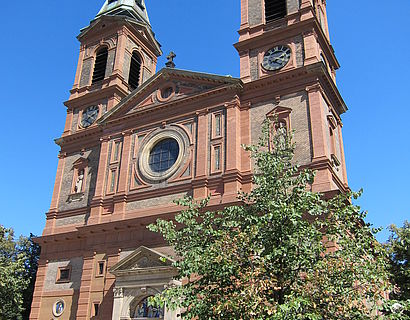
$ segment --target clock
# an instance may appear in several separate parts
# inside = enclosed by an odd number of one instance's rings
[[[93,124],[96,120],[98,116],[99,112],[99,107],[97,106],[91,106],[84,110],[82,114],[81,125],[83,128],[87,128]]]
[[[291,50],[288,46],[280,45],[282,46],[277,46],[271,49],[266,52],[263,59],[262,66],[265,70],[269,71],[273,71],[278,70],[284,67],[289,62],[291,55]]]

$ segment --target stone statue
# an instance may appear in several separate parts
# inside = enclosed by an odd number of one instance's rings
[[[286,123],[281,121],[281,122],[278,123],[278,127],[277,130],[279,146],[281,148],[285,148],[286,146],[287,132],[287,128]]]
[[[79,170],[77,180],[75,184],[75,193],[79,193],[82,192],[84,176],[84,169],[80,169],[82,170]]]

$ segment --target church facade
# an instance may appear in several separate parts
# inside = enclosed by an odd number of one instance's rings
[[[42,248],[30,320],[141,319],[178,319],[177,312],[151,308],[146,299],[171,285],[179,285],[172,267],[173,252],[158,235],[147,230],[146,226],[159,218],[172,218],[180,209],[172,200],[188,195],[200,199],[211,195],[210,210],[237,203],[238,191],[250,191],[253,168],[249,156],[240,146],[257,142],[263,120],[276,115],[281,125],[294,133],[295,159],[303,167],[310,167],[318,172],[312,190],[329,195],[348,189],[342,134],[341,116],[347,109],[335,83],[335,73],[339,65],[329,39],[325,0],[241,0],[241,22],[238,41],[235,45],[239,55],[240,78],[236,78],[176,69],[170,54],[166,68],[157,71],[157,58],[163,53],[150,26],[145,0],[106,0],[97,16],[79,35],[80,51],[75,81],[65,105],[67,109],[64,132],[56,142],[61,148],[52,200],[43,235],[37,240]]]

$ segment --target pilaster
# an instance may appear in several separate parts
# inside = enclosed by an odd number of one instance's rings
[[[86,48],[83,44],[80,49],[80,53],[78,62],[77,67],[73,89],[76,88],[78,88],[80,84],[81,72],[85,55]]]
[[[120,173],[118,185],[118,189],[117,193],[120,195],[125,195],[129,189],[128,185],[130,173],[130,161],[132,141],[132,131],[128,131],[123,134],[123,146],[120,165]],[[125,205],[126,205],[125,201],[115,203],[114,212],[117,214],[123,214],[125,210]],[[124,200],[124,197],[121,198]]]
[[[52,199],[50,207],[50,211],[54,211],[53,212],[58,210],[58,205],[63,174],[66,156],[64,153],[61,153],[58,158],[59,158],[58,163],[57,170],[54,187]]]
[[[225,104],[227,118],[226,149],[226,169],[224,175],[224,194],[237,194],[241,187],[239,178],[241,166],[241,129],[240,112],[239,108],[240,102],[237,96],[233,101]]]
[[[311,30],[306,32],[303,35],[304,47],[304,51],[305,55],[304,64],[307,65],[316,63],[320,61],[320,57],[319,48],[315,33]]]
[[[308,94],[308,98],[310,117],[310,124],[312,140],[313,150],[313,161],[326,159],[330,159],[329,151],[326,145],[327,137],[327,129],[324,124],[325,115],[324,114],[324,110],[321,101],[321,92],[320,85],[318,84],[305,88]]]
[[[41,301],[43,292],[44,284],[45,279],[47,270],[47,261],[43,259],[40,258],[39,262],[38,263],[38,268],[37,272],[35,285],[34,289],[33,298],[31,306],[31,310],[29,319],[32,320],[38,320],[40,316]]]
[[[198,113],[197,112],[198,122],[198,130],[197,128],[198,136],[197,149],[196,166],[196,170],[195,177],[193,183],[193,194],[195,198],[204,198],[208,196],[207,183],[208,164],[209,140],[209,129],[208,110]]]
[[[100,139],[101,143],[101,148],[98,168],[98,172],[96,184],[95,194],[93,199],[94,205],[91,209],[90,217],[88,223],[89,224],[98,223],[101,214],[103,210],[102,203],[104,196],[105,178],[108,164],[108,160],[109,138],[108,137]]]
[[[348,181],[346,164],[345,157],[344,146],[342,134],[342,126],[340,123],[338,126],[338,132],[340,143],[341,158],[343,174],[343,184],[344,182],[346,189],[348,186]]]
[[[66,119],[64,131],[62,135],[63,137],[67,135],[71,134],[72,128],[73,113],[73,109],[69,108],[67,110],[67,114]]]
[[[92,253],[89,253],[84,256],[83,267],[81,281],[81,286],[79,292],[79,296],[77,313],[75,319],[78,320],[86,320],[90,319],[90,294],[93,272],[94,258]]]
[[[117,40],[116,57],[114,65],[113,72],[115,74],[120,74],[123,78],[124,76],[123,72],[124,62],[124,57],[127,38],[126,34],[125,34],[123,29],[122,29],[117,32]]]

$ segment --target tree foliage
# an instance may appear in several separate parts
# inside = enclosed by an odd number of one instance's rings
[[[403,227],[398,227],[394,225],[389,227],[391,234],[386,245],[389,256],[389,266],[391,281],[394,285],[394,290],[390,293],[391,300],[386,307],[388,313],[394,314],[395,313],[400,312],[402,318],[410,319],[410,270],[409,266],[410,246],[410,223],[405,220]]]
[[[409,265],[410,249],[410,223],[405,220],[403,227],[397,227],[394,225],[390,226],[391,235],[387,243],[387,249],[389,253],[390,261],[390,268],[392,276],[392,281],[398,289],[393,295],[393,296],[399,300],[406,300],[410,299],[410,269]]]
[[[148,228],[153,231],[161,233],[166,241],[173,247],[181,259],[175,263],[179,279],[185,279],[184,285],[166,289],[158,298],[172,308],[181,308],[183,319],[241,319],[246,320],[267,319],[288,320],[303,319],[378,319],[389,285],[387,268],[387,256],[383,248],[375,239],[371,227],[363,221],[366,214],[350,202],[351,197],[359,197],[358,193],[343,194],[327,200],[320,194],[310,191],[315,176],[313,171],[300,169],[293,161],[294,146],[286,133],[275,129],[271,123],[265,122],[259,144],[245,147],[253,159],[258,172],[253,177],[254,187],[250,193],[239,194],[240,205],[228,207],[219,211],[206,210],[209,198],[198,202],[188,197],[177,202],[186,208],[176,216],[174,221],[159,220]]]
[[[40,250],[38,246],[32,240],[32,235],[28,238],[22,237],[16,241],[14,238],[14,233],[12,229],[8,229],[0,225],[0,319],[5,320],[28,319],[34,286],[35,278]]]

